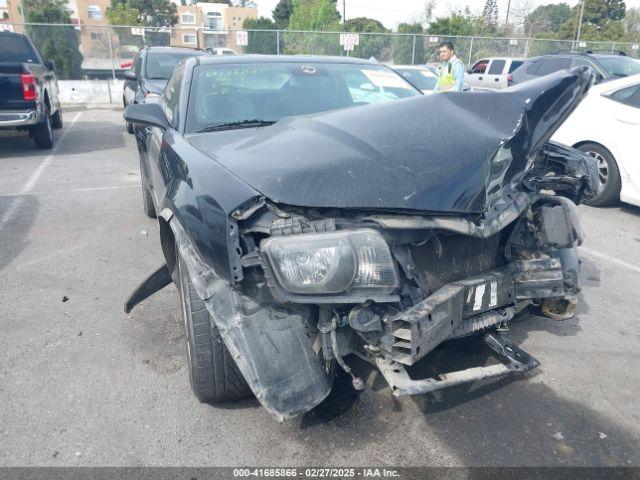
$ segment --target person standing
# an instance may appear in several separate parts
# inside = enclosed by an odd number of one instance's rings
[[[455,91],[459,92],[463,90],[463,85],[465,69],[463,62],[456,57],[453,44],[450,42],[442,42],[439,46],[439,57],[441,64],[438,69],[438,81],[435,88],[436,91]]]

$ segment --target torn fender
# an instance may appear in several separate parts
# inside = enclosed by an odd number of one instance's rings
[[[317,336],[314,308],[303,305],[285,305],[259,303],[233,289],[228,283],[217,275],[214,270],[202,261],[176,217],[172,217],[170,222],[180,254],[184,260],[197,293],[205,302],[207,308],[221,335],[226,346],[256,397],[267,410],[281,420],[306,412],[324,400],[331,390],[332,378],[326,372],[321,358],[313,346]]]

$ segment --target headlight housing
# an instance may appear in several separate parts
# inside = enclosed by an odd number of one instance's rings
[[[397,269],[386,242],[377,231],[370,229],[363,230],[271,237],[261,242],[264,269],[277,299],[306,303],[342,303],[361,302],[369,299],[381,301],[395,301],[397,296],[391,295],[399,284]]]
[[[159,101],[160,97],[160,95],[156,93],[151,92],[147,92],[144,96],[144,99],[145,103],[154,103]]]

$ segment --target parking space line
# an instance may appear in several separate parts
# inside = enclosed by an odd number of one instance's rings
[[[51,152],[40,164],[29,178],[20,191],[20,195],[24,195],[31,192],[44,171],[51,162],[61,144],[73,126],[82,114],[82,112],[77,112],[70,124],[65,129],[53,148]],[[18,203],[17,198],[9,207],[0,220],[0,231],[6,225],[17,209]]]
[[[137,184],[133,185],[109,186],[99,187],[95,187],[75,188],[63,190],[49,191],[33,191],[26,193],[16,193],[0,194],[0,197],[16,197],[30,195],[36,195],[59,194],[64,193],[87,192],[92,192],[104,190],[117,190],[133,188],[139,188],[141,187]]]
[[[580,251],[585,253],[588,255],[625,268],[636,272],[640,274],[640,266],[638,266],[631,264],[619,259],[600,252],[583,247],[580,247]]]

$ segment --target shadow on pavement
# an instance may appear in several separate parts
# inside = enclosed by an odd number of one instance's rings
[[[553,389],[537,380],[544,365],[524,376],[515,376],[496,381],[478,382],[424,395],[395,399],[382,378],[373,367],[358,359],[348,358],[356,374],[368,380],[366,392],[355,392],[351,386],[350,377],[339,375],[331,395],[318,407],[304,416],[300,424],[300,435],[304,435],[305,445],[344,444],[343,435],[368,442],[373,434],[382,447],[385,438],[406,430],[406,457],[419,466],[438,464],[426,451],[419,455],[421,437],[436,437],[439,444],[466,466],[623,466],[640,465],[640,436],[583,404],[565,399]],[[472,337],[442,344],[409,371],[412,376],[417,378],[496,362],[493,352],[478,338]],[[574,335],[580,330],[577,319],[573,325],[525,315],[509,336],[516,343],[520,343],[531,329],[543,329],[559,335]],[[380,402],[384,405],[374,410],[368,408]]]
[[[34,196],[0,196],[0,272],[15,258],[19,255],[26,245],[26,237],[37,217],[39,209],[39,204],[38,199]],[[4,220],[6,214],[9,216],[3,227],[1,224],[3,218]]]
[[[56,155],[73,154],[80,154],[125,147],[125,135],[127,135],[123,120],[122,124],[112,122],[96,121],[89,120],[90,112],[85,112],[66,135],[62,144],[58,144],[65,130],[69,128],[68,122],[61,130],[54,131],[54,146],[59,145],[55,153]],[[44,158],[50,155],[52,150],[42,150],[37,148],[27,132],[21,131],[2,131],[0,135],[0,160],[10,157],[14,158],[25,157],[36,158],[40,157]],[[64,121],[69,122],[72,117],[68,114]]]

